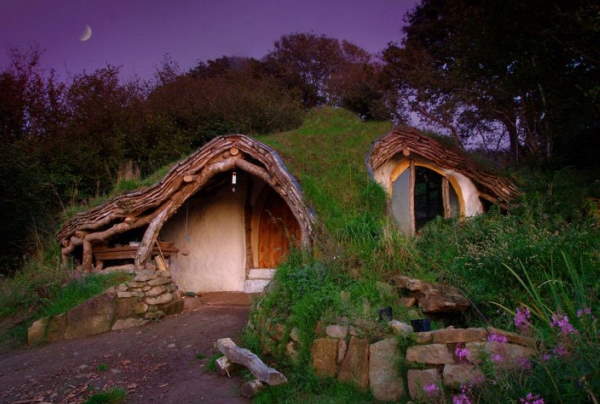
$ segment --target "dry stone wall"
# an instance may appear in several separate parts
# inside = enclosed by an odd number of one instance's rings
[[[151,320],[158,320],[167,315],[183,311],[183,300],[172,279],[169,271],[144,270],[136,273],[132,280],[110,288],[101,294],[89,299],[65,313],[40,319],[33,323],[28,332],[28,343],[32,344],[84,337],[102,333],[113,330],[119,330],[142,325]]]
[[[428,399],[424,388],[433,384],[438,388],[445,387],[458,390],[464,384],[477,384],[485,379],[478,365],[485,360],[491,360],[501,367],[511,369],[519,366],[535,353],[536,342],[531,338],[494,328],[448,328],[427,332],[414,333],[408,324],[394,320],[389,322],[388,335],[373,336],[372,332],[353,325],[318,325],[316,330],[318,337],[314,340],[311,350],[312,365],[317,375],[324,377],[334,377],[343,382],[351,383],[364,390],[368,388],[376,399],[384,401],[396,401],[407,395],[416,400]],[[292,337],[287,352],[296,352],[295,342]],[[405,372],[399,372],[402,366]]]

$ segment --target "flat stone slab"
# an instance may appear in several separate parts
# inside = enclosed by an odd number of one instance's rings
[[[418,345],[409,347],[406,352],[406,361],[435,365],[448,364],[454,364],[454,360],[453,355],[445,344],[431,344],[427,345]]]
[[[398,401],[404,394],[404,385],[403,378],[397,372],[396,365],[399,354],[397,350],[397,340],[394,338],[389,338],[370,345],[369,350],[369,383],[371,392],[376,399],[382,401]]]
[[[313,341],[311,349],[312,365],[317,375],[321,377],[335,377],[337,370],[337,362],[336,362],[338,346],[338,340],[330,338],[318,338]]]
[[[365,389],[368,387],[369,379],[369,347],[368,340],[363,338],[351,337],[345,357],[341,365],[338,375],[338,380],[356,385],[358,388]]]

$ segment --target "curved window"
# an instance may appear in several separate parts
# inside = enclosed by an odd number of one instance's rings
[[[401,231],[406,234],[412,235],[430,221],[439,216],[446,218],[458,217],[460,213],[460,206],[458,194],[446,177],[433,170],[423,166],[416,166],[412,163],[409,168],[405,169],[392,183],[391,211]]]

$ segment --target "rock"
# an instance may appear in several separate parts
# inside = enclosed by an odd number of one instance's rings
[[[119,284],[116,288],[118,292],[125,292],[129,289],[128,288],[127,284],[123,283],[121,284]]]
[[[70,310],[67,314],[67,326],[65,332],[65,339],[78,338],[102,333],[110,330],[111,328],[115,312],[115,301],[109,296],[103,294],[92,298]]]
[[[494,342],[472,342],[466,344],[465,347],[468,351],[467,358],[471,363],[478,364],[486,357],[490,358],[498,366],[507,369],[517,368],[521,366],[523,361],[536,353],[534,349],[515,344]]]
[[[338,340],[330,338],[319,338],[315,339],[311,348],[312,365],[318,377],[335,377],[337,370],[336,358],[337,354]]]
[[[439,293],[426,294],[425,296],[418,299],[418,305],[424,313],[437,313],[460,312],[466,311],[470,306],[469,300],[457,293],[447,294],[443,294]]]
[[[28,345],[36,345],[44,341],[46,337],[46,330],[48,325],[49,319],[48,317],[44,317],[37,320],[32,323],[32,324],[28,329],[27,335]]]
[[[373,344],[369,348],[369,383],[371,392],[376,399],[382,401],[398,401],[404,394],[404,387],[403,378],[397,373],[396,364],[398,358],[397,345],[397,341],[393,338],[388,338]]]
[[[338,347],[337,360],[338,364],[342,362],[344,358],[347,351],[347,344],[345,340],[344,339],[340,339],[338,343]]]
[[[482,383],[484,381],[485,377],[481,370],[476,366],[469,364],[448,364],[444,366],[443,373],[443,380],[445,385],[454,388],[458,388],[462,385],[467,384],[467,383],[473,385]]]
[[[140,288],[146,286],[146,283],[142,282],[130,281],[126,283],[126,284],[128,288]]]
[[[158,296],[166,292],[166,288],[162,286],[155,286],[153,287],[147,291],[145,291],[145,295],[148,297],[153,297]]]
[[[355,337],[351,337],[349,345],[344,359],[341,364],[340,370],[338,374],[338,380],[354,384],[361,389],[365,389],[368,387],[369,377],[369,347],[368,340]]]
[[[157,311],[151,311],[147,312],[144,316],[145,319],[152,320],[158,320],[165,316],[165,314],[164,312],[160,310],[155,310]]]
[[[148,285],[153,286],[165,285],[170,283],[172,282],[170,277],[163,277],[161,276],[148,282]]]
[[[417,302],[417,299],[414,297],[401,297],[399,303],[405,307],[410,307],[414,306]]]
[[[140,318],[128,318],[124,319],[118,319],[114,324],[112,327],[112,331],[126,329],[134,327],[137,327],[146,324],[148,321],[144,319]]]
[[[119,299],[120,298],[130,298],[135,296],[134,293],[127,291],[118,291],[117,295]]]
[[[143,287],[142,290],[144,292],[149,291],[152,287],[148,285],[147,285]]]
[[[532,348],[536,348],[536,342],[533,338],[514,333],[506,331],[492,327],[488,327],[487,330],[489,334],[494,334],[503,336],[507,338],[508,342]]]
[[[431,331],[426,331],[428,332],[417,332],[413,334],[415,341],[419,344],[427,344],[432,342],[433,340],[433,336]]]
[[[160,271],[158,272],[159,276],[166,278],[171,279],[171,275],[170,271],[166,270],[168,271]]]
[[[145,270],[143,270],[138,273],[134,279],[134,281],[143,282],[147,282],[151,280],[156,279],[158,276],[155,271]]]
[[[406,352],[406,361],[430,364],[453,364],[454,360],[453,356],[446,345],[442,344],[431,344],[427,345],[418,345],[409,347]]]
[[[441,386],[442,381],[437,369],[430,369],[420,370],[410,369],[407,373],[407,378],[409,393],[411,398],[416,400],[429,401],[433,395],[427,394],[423,388],[430,385]]]
[[[145,303],[141,302],[139,302],[135,304],[134,309],[135,314],[139,315],[144,313],[148,311],[149,306]]]
[[[434,343],[443,343],[447,344],[452,343],[463,343],[477,341],[485,341],[487,337],[487,331],[482,328],[447,328],[445,329],[437,330],[432,332]]]
[[[345,339],[348,333],[348,326],[336,325],[330,325],[326,327],[325,331],[327,336],[333,338]]]
[[[170,315],[177,314],[182,312],[184,308],[184,303],[183,299],[179,298],[175,298],[174,300],[169,303],[160,306],[159,309],[165,313],[166,315]]]
[[[120,319],[132,317],[136,314],[136,307],[139,302],[138,298],[134,297],[130,297],[128,298],[121,298],[117,299],[116,304],[115,314],[116,318]]]
[[[168,303],[173,300],[173,295],[170,293],[166,293],[156,297],[146,297],[144,302],[150,305],[157,305],[164,304]]]
[[[300,332],[298,328],[296,327],[295,327],[291,329],[290,334],[290,339],[296,342],[299,342],[300,340]]]
[[[46,337],[49,342],[52,342],[64,339],[67,325],[67,318],[66,313],[61,313],[61,314],[51,317],[49,321],[46,333]]]
[[[412,326],[406,323],[396,320],[391,320],[388,324],[396,335],[406,336],[410,334],[414,331]]]

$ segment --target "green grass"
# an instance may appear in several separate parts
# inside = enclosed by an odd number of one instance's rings
[[[256,304],[251,316],[251,326],[244,331],[243,344],[256,351],[269,350],[290,379],[290,385],[268,389],[256,402],[335,402],[352,401],[345,394],[358,394],[352,387],[319,381],[310,376],[310,350],[317,320],[336,321],[340,316],[374,318],[377,308],[392,305],[397,318],[410,319],[410,313],[394,304],[397,296],[386,296],[376,284],[400,273],[431,281],[447,282],[463,290],[477,307],[465,319],[469,325],[487,324],[509,329],[513,327],[511,311],[520,304],[534,304],[513,272],[524,279],[526,272],[546,307],[575,315],[574,310],[585,304],[594,308],[598,303],[600,264],[600,229],[591,216],[584,198],[599,192],[593,175],[567,169],[551,172],[525,171],[515,173],[525,194],[506,215],[493,208],[489,214],[464,220],[436,220],[426,226],[421,235],[410,240],[398,234],[386,214],[386,198],[382,189],[368,178],[364,162],[371,142],[391,129],[390,123],[362,121],[347,111],[328,107],[310,112],[302,128],[287,132],[260,136],[259,140],[278,149],[293,174],[299,178],[308,203],[315,209],[318,220],[313,254],[295,253],[277,270],[275,287]],[[494,379],[499,384],[487,387],[499,397],[512,397],[514,402],[528,388],[536,387],[547,393],[552,379],[541,375],[557,373],[559,388],[548,394],[556,400],[556,393],[581,399],[585,396],[573,392],[568,383],[577,375],[591,380],[589,373],[597,372],[585,358],[598,354],[597,338],[574,343],[574,351],[584,353],[575,355],[572,362],[562,361],[561,366],[568,366],[571,376],[563,377],[565,368],[543,366],[535,368],[531,383],[515,383],[512,391],[499,376]],[[300,330],[299,360],[291,364],[284,354],[287,334],[294,326]],[[264,338],[264,330],[272,322],[285,324],[286,338],[278,343]],[[573,292],[557,294],[553,287],[560,284]],[[578,274],[577,286],[573,284],[572,271]],[[555,344],[551,337],[544,337],[545,344]],[[369,402],[370,397],[362,396],[358,401]],[[342,293],[351,296],[348,300],[341,299]],[[495,397],[479,392],[480,397]]]
[[[99,372],[104,372],[108,371],[109,367],[107,364],[102,363],[97,366],[96,369]]]
[[[126,398],[127,394],[125,390],[120,388],[112,388],[112,389],[97,393],[91,396],[86,400],[84,404],[117,404],[124,403]]]

